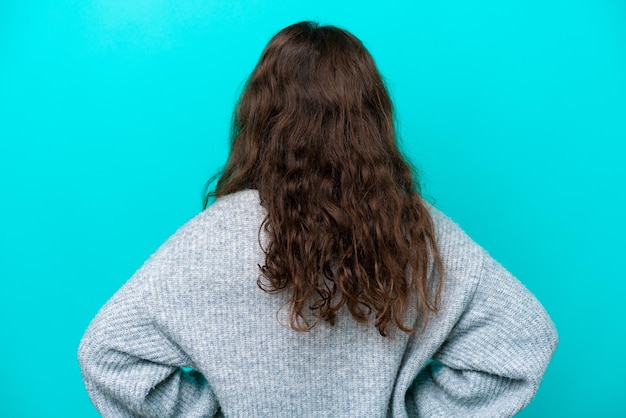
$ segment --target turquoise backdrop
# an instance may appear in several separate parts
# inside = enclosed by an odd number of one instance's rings
[[[305,19],[342,26],[360,37],[376,59],[396,103],[403,149],[419,168],[426,194],[538,296],[554,319],[560,334],[560,345],[536,397],[521,417],[624,417],[625,335],[624,205],[626,122],[626,4],[621,0],[344,1],[72,0],[38,1],[1,0],[0,7],[0,284],[1,343],[0,410],[1,417],[97,417],[82,385],[75,353],[79,339],[95,312],[175,229],[201,210],[201,187],[226,159],[229,118],[242,84],[269,38],[286,25]]]

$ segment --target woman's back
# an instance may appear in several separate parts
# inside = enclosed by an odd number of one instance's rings
[[[102,309],[81,341],[80,356],[84,377],[91,398],[104,416],[211,416],[215,415],[291,417],[298,416],[366,417],[447,416],[508,416],[520,410],[533,396],[557,342],[551,320],[534,297],[440,211],[428,206],[436,226],[438,244],[447,274],[442,291],[442,310],[431,318],[423,334],[396,331],[384,338],[372,324],[356,322],[345,307],[338,312],[334,326],[324,320],[307,333],[292,330],[289,323],[288,294],[268,294],[258,287],[259,266],[265,259],[263,248],[269,237],[259,229],[267,214],[255,190],[244,190],[218,199],[214,204],[179,229]],[[415,307],[406,311],[406,324],[419,327],[420,317]]]

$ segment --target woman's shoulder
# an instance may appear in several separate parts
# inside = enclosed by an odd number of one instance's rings
[[[197,216],[197,222],[205,222],[212,219],[221,221],[233,219],[245,214],[260,213],[264,210],[260,204],[260,200],[258,192],[252,189],[245,189],[240,191],[219,197],[209,206]]]
[[[263,207],[260,205],[258,195],[255,190],[244,190],[217,199],[207,208],[194,216],[178,228],[159,248],[150,258],[164,259],[167,254],[171,258],[188,258],[190,254],[202,252],[204,256],[207,251],[226,251],[235,247],[244,241],[251,242],[258,242],[258,230],[265,216]]]
[[[258,193],[256,190],[247,189],[217,198],[212,204],[181,226],[178,232],[184,232],[199,231],[202,233],[210,232],[214,234],[218,232],[227,232],[232,229],[238,230],[247,225],[254,225],[257,229],[265,216],[264,208],[260,204]]]
[[[443,304],[446,305],[444,309],[449,315],[456,316],[463,312],[467,304],[472,298],[484,273],[485,267],[491,258],[486,250],[476,242],[450,217],[442,211],[431,204],[426,204],[434,224],[436,244],[442,259],[444,274],[444,283],[442,291]]]
[[[435,230],[437,245],[444,260],[452,261],[449,259],[463,259],[470,263],[482,263],[482,259],[486,255],[486,251],[477,243],[462,229],[460,225],[442,211],[431,204],[427,202],[426,206],[432,218]]]
[[[212,205],[207,208],[207,210],[236,210],[241,209],[248,210],[252,207],[260,206],[260,198],[257,190],[253,189],[244,189],[237,192],[233,193],[217,198]]]

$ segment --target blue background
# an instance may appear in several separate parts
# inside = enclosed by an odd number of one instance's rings
[[[626,118],[626,3],[617,0],[407,1],[319,1],[304,3],[281,1],[58,0],[47,2],[4,0],[0,4],[0,284],[1,346],[0,417],[97,417],[82,385],[75,352],[80,338],[96,311],[170,234],[201,209],[201,189],[205,180],[225,162],[230,114],[243,83],[270,37],[284,26],[306,18],[347,28],[364,41],[386,78],[397,107],[402,146],[420,170],[426,194],[539,297],[555,321],[562,340],[536,398],[520,417],[626,417],[623,392],[625,340],[624,205]]]

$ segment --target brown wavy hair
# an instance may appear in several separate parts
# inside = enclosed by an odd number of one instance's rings
[[[345,305],[356,321],[374,323],[381,335],[386,336],[391,323],[408,334],[417,328],[403,323],[409,304],[416,303],[424,328],[430,312],[438,311],[443,272],[441,258],[435,242],[434,227],[409,164],[402,156],[396,142],[392,104],[384,83],[370,54],[355,36],[340,28],[308,22],[300,22],[285,28],[273,37],[264,50],[246,85],[234,112],[230,155],[213,192],[205,193],[204,208],[210,200],[245,189],[256,189],[268,214],[261,226],[269,236],[258,284],[265,292],[289,291],[290,325],[295,330],[308,331],[322,320],[334,323],[338,311]],[[429,255],[439,271],[435,293],[429,285]]]

